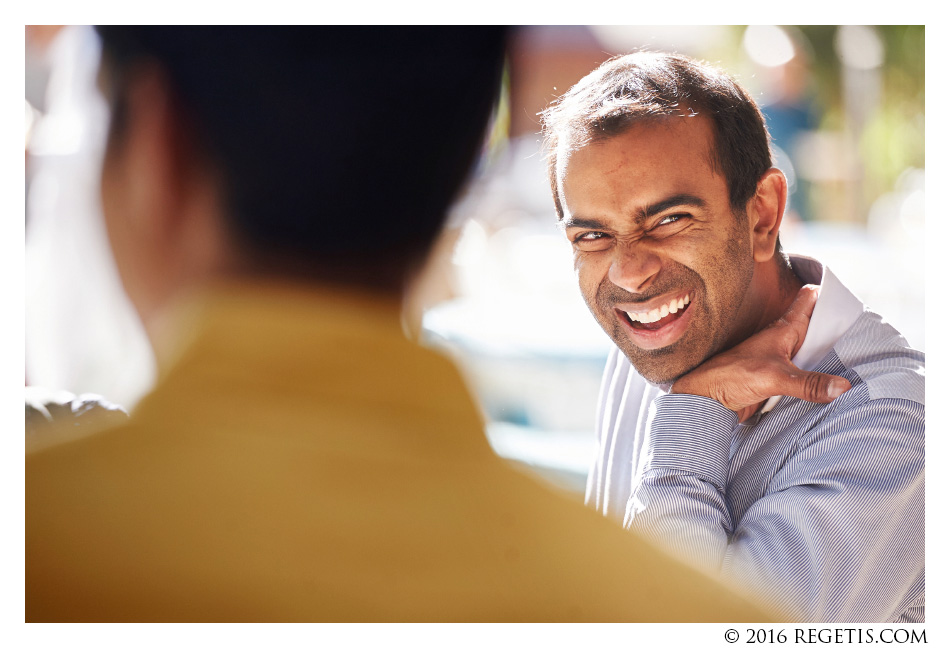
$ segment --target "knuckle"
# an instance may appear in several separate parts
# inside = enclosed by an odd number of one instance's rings
[[[812,399],[817,399],[824,395],[825,391],[823,388],[823,379],[820,374],[810,373],[805,376],[805,394]]]
[[[804,313],[797,311],[793,311],[786,314],[786,316],[782,319],[785,319],[789,325],[798,325],[807,324],[810,318]]]

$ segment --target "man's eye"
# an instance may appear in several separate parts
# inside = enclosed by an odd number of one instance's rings
[[[591,241],[600,239],[606,236],[603,232],[586,232],[575,237],[575,241]]]
[[[686,214],[672,214],[665,217],[658,222],[656,226],[660,226],[676,222],[689,216]]]
[[[598,251],[609,246],[610,240],[610,236],[604,232],[594,231],[580,233],[572,239],[573,246],[582,251]]]

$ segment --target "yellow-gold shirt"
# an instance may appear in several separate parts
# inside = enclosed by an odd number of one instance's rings
[[[491,452],[480,417],[456,368],[445,357],[408,341],[401,330],[398,303],[370,295],[278,284],[222,285],[179,310],[176,351],[162,364],[156,388],[135,408],[128,422],[90,433],[60,429],[28,439],[26,466],[26,619],[34,621],[764,621],[768,617],[735,595],[653,549],[594,512],[546,488]]]

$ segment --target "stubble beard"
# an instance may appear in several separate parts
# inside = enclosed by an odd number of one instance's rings
[[[752,280],[753,262],[743,241],[737,237],[731,239],[727,245],[724,257],[719,261],[724,269],[710,275],[732,289],[719,294],[724,303],[719,303],[715,313],[709,299],[706,282],[698,272],[675,262],[665,268],[662,283],[652,286],[647,293],[635,294],[618,287],[605,276],[598,287],[593,301],[585,294],[584,299],[595,318],[620,350],[644,379],[656,385],[668,385],[724,349],[737,324],[739,306]],[[690,294],[691,321],[682,337],[672,344],[658,349],[642,349],[632,342],[615,311],[618,303],[642,303],[662,294],[686,291]]]
[[[693,322],[681,338],[671,345],[657,349],[643,349],[635,345],[628,336],[625,325],[617,318],[616,309],[619,303],[632,304],[645,302],[659,295],[671,292],[689,292],[691,301],[690,308],[697,309],[691,315],[694,321],[709,321],[709,317],[705,283],[697,273],[683,266],[677,265],[668,269],[662,285],[653,286],[648,293],[634,294],[618,287],[605,277],[598,287],[593,302],[585,295],[589,309],[605,331],[642,377],[651,383],[658,384],[670,383],[697,366],[713,352],[695,339],[699,330]]]

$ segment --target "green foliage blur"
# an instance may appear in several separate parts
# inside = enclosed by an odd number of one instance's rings
[[[849,70],[843,60],[840,44],[841,28],[833,24],[782,27],[792,37],[807,68],[807,93],[817,116],[816,132],[840,138],[844,153],[837,163],[842,176],[804,186],[811,204],[811,212],[821,219],[863,222],[876,198],[897,188],[907,170],[923,169],[925,164],[924,75],[924,47],[925,29],[923,25],[887,25],[871,27],[883,49],[880,64],[865,70]],[[720,46],[715,53],[726,66],[734,65],[749,70],[747,61],[741,60],[741,39],[747,27],[737,25],[733,30],[733,40]],[[807,158],[795,160],[798,167],[807,164]]]

